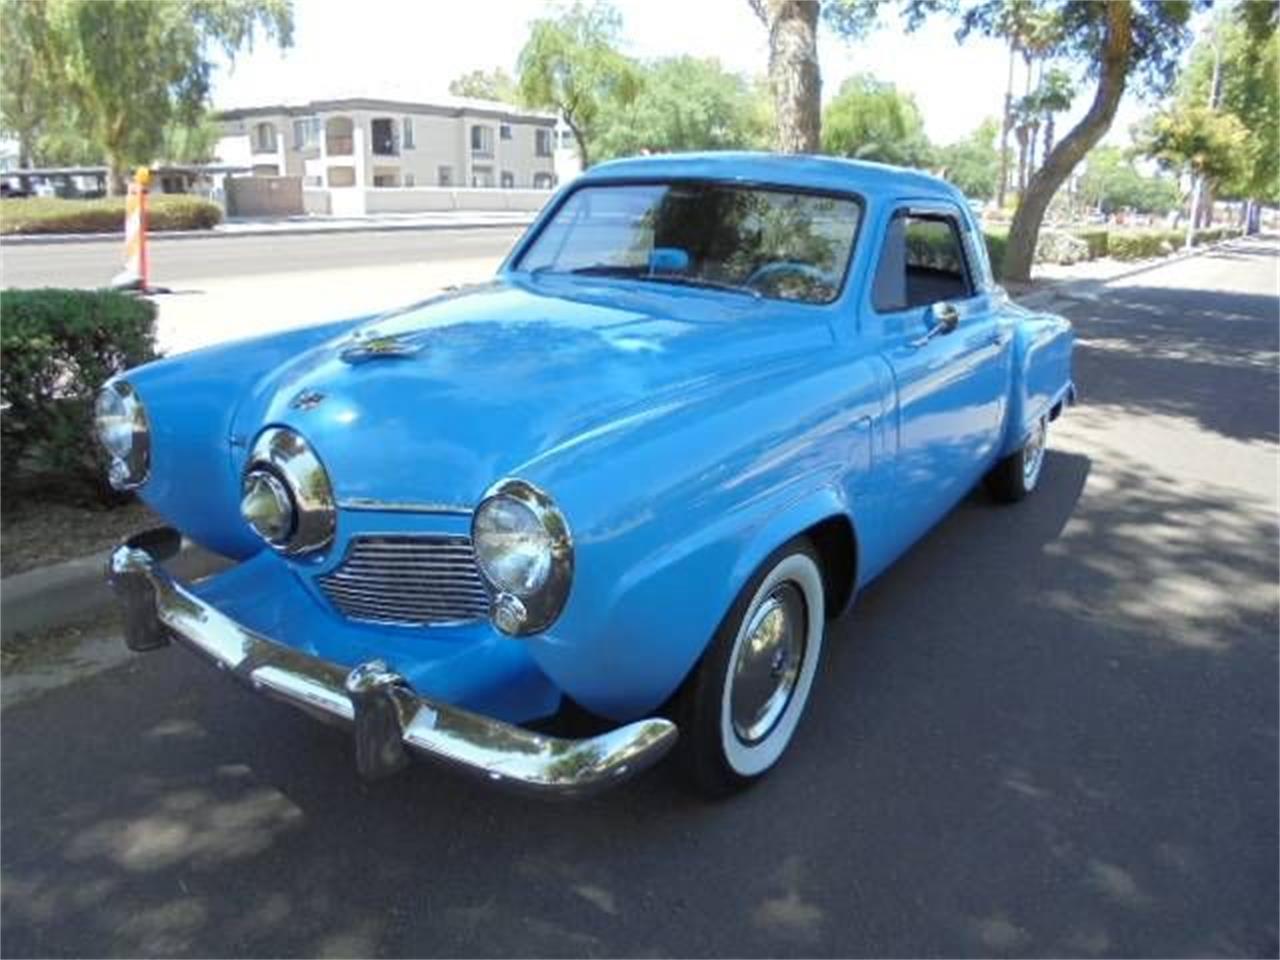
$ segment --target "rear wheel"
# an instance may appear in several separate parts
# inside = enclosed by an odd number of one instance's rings
[[[988,490],[999,500],[1010,503],[1020,501],[1034,491],[1042,473],[1047,447],[1048,416],[1041,416],[1023,447],[999,463],[988,474],[985,480]]]
[[[817,553],[807,540],[799,537],[770,555],[741,593],[678,698],[677,711],[684,764],[696,788],[709,795],[721,796],[753,784],[775,765],[787,747],[806,706],[820,656],[825,627],[824,586]]]

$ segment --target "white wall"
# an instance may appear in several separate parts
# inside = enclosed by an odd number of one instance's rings
[[[374,188],[366,190],[334,190],[333,215],[353,215],[341,213],[337,201],[340,194],[363,194],[363,214],[451,211],[516,211],[537,212],[552,197],[552,190],[491,189],[446,189],[429,187],[425,188]],[[350,209],[344,202],[343,209]]]

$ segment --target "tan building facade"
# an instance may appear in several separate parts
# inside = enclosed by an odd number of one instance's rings
[[[352,205],[340,191],[355,187],[362,195],[371,190],[472,189],[549,190],[555,186],[556,119],[553,115],[524,111],[506,104],[461,100],[433,103],[354,98],[318,101],[296,106],[268,106],[229,110],[218,115],[223,131],[218,146],[219,161],[250,167],[255,175],[301,177],[305,191],[329,191],[328,206],[333,213]],[[415,207],[412,197],[390,206]]]

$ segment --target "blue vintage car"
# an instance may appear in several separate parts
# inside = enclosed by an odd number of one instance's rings
[[[126,612],[128,646],[145,651],[178,639],[261,692],[353,727],[357,768],[371,778],[397,770],[415,753],[538,794],[583,794],[627,779],[676,746],[695,784],[714,794],[751,784],[776,764],[798,727],[820,660],[827,623],[981,480],[1000,501],[1018,501],[1034,490],[1044,467],[1047,425],[1074,399],[1069,323],[1015,306],[994,282],[985,247],[965,198],[945,182],[919,173],[834,159],[727,153],[622,160],[596,167],[556,194],[491,280],[389,313],[262,337],[151,363],[108,382],[97,401],[98,434],[112,458],[111,475],[174,525],[133,538],[114,553],[108,573]],[[184,536],[239,562],[204,582],[181,583],[162,567]],[[543,723],[569,703],[599,721],[596,735],[561,737]]]

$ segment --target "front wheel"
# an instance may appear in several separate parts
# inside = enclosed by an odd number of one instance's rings
[[[817,555],[808,540],[799,537],[773,553],[761,566],[739,596],[677,700],[677,714],[681,732],[680,747],[685,767],[695,786],[708,795],[722,796],[755,783],[779,760],[796,729],[807,702],[820,657],[825,628],[824,585]]]
[[[1047,446],[1048,416],[1042,416],[1037,422],[1023,447],[1000,462],[989,472],[985,479],[987,488],[996,499],[1009,503],[1018,502],[1033,492],[1037,485],[1043,468]]]

